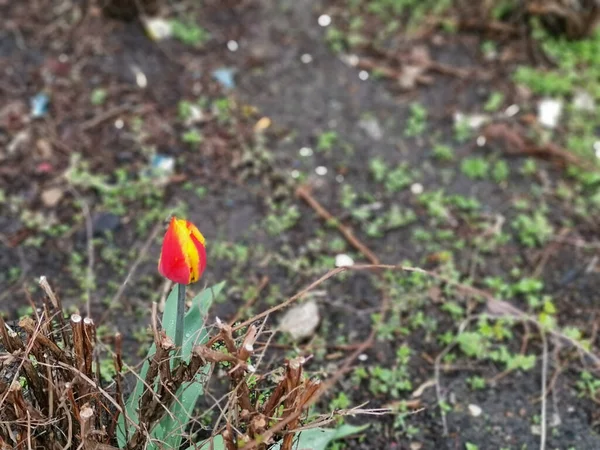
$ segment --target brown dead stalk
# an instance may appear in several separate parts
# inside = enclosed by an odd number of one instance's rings
[[[507,124],[503,123],[495,123],[487,126],[484,130],[483,134],[488,141],[493,141],[500,142],[503,146],[504,150],[507,155],[522,156],[532,156],[537,158],[554,160],[564,165],[570,164],[582,168],[590,167],[574,154],[562,148],[551,141],[541,145],[537,145],[526,138],[519,132]]]
[[[237,413],[232,414],[222,435],[227,448],[239,448],[240,444],[261,440],[254,448],[261,450],[267,449],[277,435],[283,435],[282,450],[291,450],[296,429],[300,424],[300,418],[317,392],[321,382],[304,378],[303,371],[304,358],[297,358],[286,361],[282,378],[264,402],[252,402],[251,392],[245,375],[254,373],[255,368],[247,362],[254,352],[254,346],[257,336],[257,329],[254,325],[250,326],[240,344],[236,346],[230,325],[219,323],[220,332],[214,343],[221,342],[227,347],[228,354],[213,350],[204,345],[196,346],[193,351],[195,355],[212,364],[227,364],[234,367],[228,372],[233,390],[236,394]],[[244,435],[236,435],[233,430],[231,417],[237,417],[236,429],[244,430]]]
[[[113,450],[116,443],[116,424],[118,416],[125,411],[121,373],[124,366],[121,356],[122,339],[120,335],[115,336],[115,352],[114,362],[118,373],[114,383],[107,387],[103,386],[96,351],[96,326],[91,318],[73,314],[68,321],[57,297],[43,277],[41,284],[47,296],[41,312],[21,320],[18,325],[8,326],[0,314],[0,380],[12,380],[8,383],[0,382],[0,422],[7,425],[0,428],[0,443],[6,443],[13,448],[37,448],[99,450]],[[193,356],[190,364],[180,363],[171,368],[171,361],[176,357],[173,342],[157,325],[155,306],[153,317],[153,327],[157,351],[151,359],[145,382],[148,388],[141,397],[139,423],[126,421],[126,429],[134,431],[128,446],[128,450],[142,450],[147,444],[147,431],[166,414],[170,414],[169,407],[175,401],[174,394],[184,382],[191,381],[204,362],[200,355]]]
[[[349,243],[367,259],[372,264],[376,265],[380,264],[379,258],[364,244],[358,239],[350,229],[342,224],[330,213],[312,196],[308,187],[306,186],[299,186],[296,191],[296,195],[307,203],[317,214],[321,218],[327,222],[334,223],[336,227]]]

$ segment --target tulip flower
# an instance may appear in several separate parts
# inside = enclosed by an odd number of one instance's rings
[[[171,221],[164,237],[158,270],[165,277],[177,283],[185,285],[196,282],[201,276],[206,266],[206,260],[205,239],[195,225],[186,220],[173,217]]]
[[[185,291],[186,285],[198,281],[204,272],[206,265],[205,239],[196,226],[187,220],[172,217],[168,228],[165,234],[159,261],[158,269],[161,275],[177,283],[178,295],[175,332],[175,346],[181,348],[183,341],[184,315],[185,305]]]

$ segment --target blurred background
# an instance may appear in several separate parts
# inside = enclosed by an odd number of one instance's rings
[[[405,264],[427,269],[439,277],[394,271],[379,275],[349,271],[311,292],[290,316],[271,318],[281,331],[274,347],[283,355],[314,355],[308,370],[326,379],[339,361],[376,329],[376,341],[320,407],[325,411],[363,404],[391,408],[394,414],[346,420],[371,424],[364,437],[334,448],[457,449],[537,449],[543,432],[551,449],[600,449],[600,379],[598,373],[599,286],[600,150],[600,4],[595,0],[271,0],[29,0],[0,2],[0,310],[12,321],[31,311],[30,299],[40,299],[39,278],[44,274],[68,307],[91,315],[100,326],[100,336],[108,346],[117,329],[124,333],[128,357],[137,362],[152,340],[147,329],[151,301],[163,302],[170,287],[156,270],[162,236],[171,213],[191,219],[206,236],[209,261],[205,276],[191,291],[225,279],[228,288],[213,313],[224,319],[245,318],[281,302],[333,268],[366,263]],[[504,300],[560,335],[545,347],[534,325],[484,319],[491,296]],[[547,427],[540,425],[543,361],[547,361]],[[110,380],[110,358],[104,370]]]

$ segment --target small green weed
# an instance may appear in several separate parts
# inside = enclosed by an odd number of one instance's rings
[[[488,175],[489,169],[489,164],[484,158],[478,157],[467,158],[461,162],[461,171],[468,177],[472,179],[484,179]]]
[[[554,229],[544,213],[538,209],[531,215],[521,214],[517,215],[512,224],[512,227],[516,230],[519,241],[527,247],[543,246],[554,234]]]
[[[195,46],[200,45],[208,41],[210,35],[207,31],[197,24],[190,21],[171,20],[171,28],[173,36],[185,44]]]
[[[410,114],[406,126],[405,131],[405,135],[411,137],[415,137],[423,134],[426,129],[427,123],[427,112],[426,108],[419,103],[413,102],[410,106]]]

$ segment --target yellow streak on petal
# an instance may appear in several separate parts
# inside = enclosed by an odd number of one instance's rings
[[[198,241],[204,245],[205,245],[205,239],[204,237],[195,225],[188,221],[187,223],[190,233],[199,240]]]
[[[173,222],[176,235],[186,261],[186,265],[191,269],[189,283],[192,283],[198,280],[199,276],[199,255],[196,247],[190,236],[190,231],[187,226],[188,222],[183,219],[175,219]]]

